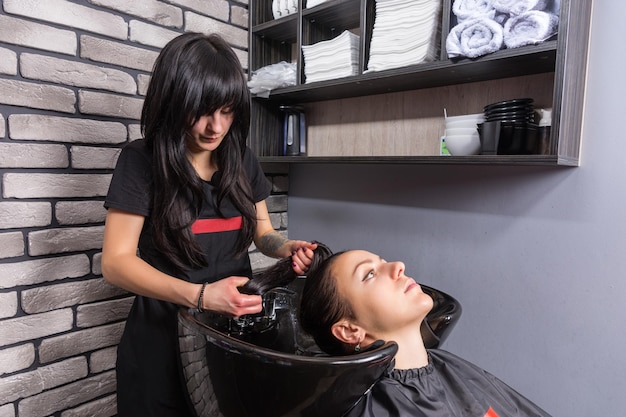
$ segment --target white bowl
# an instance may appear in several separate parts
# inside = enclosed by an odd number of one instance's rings
[[[478,124],[483,123],[485,119],[467,119],[469,120],[447,121],[446,119],[445,125],[446,129],[457,128],[466,128],[471,127],[476,128]]]
[[[479,113],[475,114],[469,114],[454,116],[448,116],[444,119],[447,121],[451,121],[449,122],[456,121],[467,120],[484,119],[484,113]]]
[[[480,154],[481,146],[480,140],[477,130],[475,133],[465,134],[446,135],[445,140],[446,147],[452,156],[476,155]]]
[[[476,133],[477,135],[478,131],[478,130],[476,126],[472,127],[458,128],[454,128],[450,129],[446,128],[445,133],[446,136],[467,135],[470,135]]]

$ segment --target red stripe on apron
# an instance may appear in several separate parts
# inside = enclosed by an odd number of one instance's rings
[[[192,225],[192,231],[194,234],[211,233],[222,232],[229,231],[238,230],[242,228],[243,221],[241,216],[237,217],[224,219],[220,218],[214,219],[200,219],[195,221]]]
[[[498,414],[490,407],[488,411],[487,412],[484,417],[498,417]]]

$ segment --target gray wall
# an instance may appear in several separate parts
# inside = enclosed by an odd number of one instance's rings
[[[291,167],[289,210],[291,238],[320,239],[336,250],[362,247],[379,253],[389,260],[406,260],[408,273],[418,280],[457,296],[464,309],[461,320],[443,347],[491,371],[557,417],[622,416],[626,409],[626,246],[625,138],[626,90],[623,76],[626,65],[622,32],[626,3],[595,1],[594,5],[581,166],[577,168],[426,166],[377,166],[303,165]]]

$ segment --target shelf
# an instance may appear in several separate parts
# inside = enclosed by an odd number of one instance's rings
[[[255,26],[251,32],[255,35],[263,38],[267,37],[280,42],[295,42],[297,36],[298,18],[297,14],[293,14]]]
[[[332,27],[359,27],[360,19],[360,0],[350,0],[346,1],[338,0],[324,2],[313,8],[302,10],[302,17],[312,22],[321,21],[325,26]]]
[[[500,51],[474,60],[464,59],[457,61],[448,60],[432,62],[411,66],[338,79],[318,82],[277,89],[271,92],[268,100],[284,103],[320,101],[363,96],[474,82],[554,71],[557,41],[551,41],[539,45]]]
[[[558,164],[562,166],[574,166],[576,165],[563,160],[559,163],[557,156],[551,155],[478,155],[474,156],[415,156],[411,157],[403,156],[372,156],[350,157],[314,157],[298,156],[288,157],[284,156],[270,157],[259,157],[260,163],[305,164],[413,164],[446,165],[450,164],[457,165],[514,165],[553,166]]]
[[[267,0],[250,0],[250,21],[249,72],[282,61],[297,63],[297,85],[273,90],[267,98],[252,97],[250,145],[264,163],[297,164],[323,163],[342,164],[435,164],[579,166],[581,135],[591,8],[591,2],[584,0],[560,0],[559,29],[555,39],[514,49],[504,49],[473,59],[448,60],[445,48],[445,36],[456,23],[452,10],[453,0],[442,0],[442,14],[439,22],[440,52],[436,61],[376,72],[366,72],[375,15],[376,0],[328,0],[310,9],[304,8],[305,0],[298,0],[299,12],[274,20]],[[449,114],[462,114],[480,111],[485,104],[515,97],[534,97],[541,108],[552,107],[552,130],[549,142],[549,155],[486,155],[455,157],[429,156],[439,152],[430,140],[441,135],[433,108],[456,108]],[[334,38],[344,30],[349,30],[360,35],[358,75],[305,84],[302,46]],[[280,105],[304,105],[307,115],[309,146],[312,155],[343,155],[339,156],[281,157],[282,145],[284,114],[280,110]],[[361,141],[377,143],[372,137],[373,128],[380,137],[391,134],[400,156],[349,156]],[[451,103],[447,94],[458,94],[459,103]],[[372,148],[370,154],[377,154],[378,149]],[[426,146],[414,146],[419,141]],[[389,154],[386,149],[379,153]]]

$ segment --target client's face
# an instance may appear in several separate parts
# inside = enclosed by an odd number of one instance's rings
[[[407,325],[419,325],[433,306],[433,301],[412,278],[408,277],[404,274],[405,265],[401,262],[387,262],[376,255],[366,251],[357,250],[347,252],[339,256],[332,265],[332,271],[337,280],[338,291],[350,302],[358,324],[374,335],[381,335]]]

